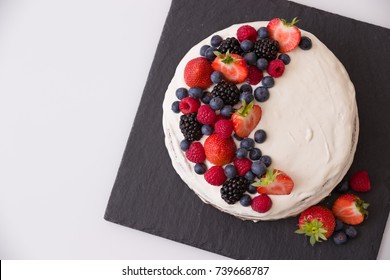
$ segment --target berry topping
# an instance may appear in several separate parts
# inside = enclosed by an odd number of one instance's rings
[[[269,167],[272,163],[272,160],[270,156],[266,155],[264,155],[260,157],[259,161],[265,164],[267,166],[265,167]]]
[[[254,135],[254,139],[256,143],[264,143],[266,139],[266,135],[267,136],[265,131],[261,129],[260,129],[256,131]]]
[[[228,82],[222,81],[215,86],[214,87],[211,93],[213,97],[220,97],[222,100],[224,105],[229,105],[233,106],[240,101],[240,92],[236,85]]]
[[[247,104],[243,100],[242,106],[232,115],[231,119],[233,123],[234,128],[234,132],[240,137],[244,138],[249,136],[252,131],[257,125],[260,121],[262,115],[262,111],[259,105],[254,105],[253,102]]]
[[[190,146],[188,150],[186,152],[186,156],[188,160],[194,163],[199,163],[204,162],[206,158],[204,149],[201,143],[199,142],[193,142]]]
[[[294,233],[303,234],[310,237],[310,244],[313,245],[317,242],[321,242],[322,240],[326,240],[333,234],[334,230],[336,224],[335,219],[332,213],[329,209],[322,206],[312,206],[304,211],[299,218],[298,225],[299,229]]]
[[[180,113],[179,103],[181,102],[177,101],[174,101],[171,106],[171,110],[175,113]]]
[[[342,245],[346,243],[347,242],[347,238],[346,234],[342,231],[340,231],[336,232],[333,236],[333,240],[336,245]]]
[[[275,78],[282,76],[282,73],[283,75],[285,69],[285,65],[282,60],[277,59],[275,60],[270,61],[268,66],[267,71],[269,74],[271,76]]]
[[[270,94],[268,90],[269,89],[263,86],[259,86],[261,87],[256,88],[254,92],[255,99],[259,102],[264,102],[268,100],[270,96]]]
[[[243,148],[249,151],[253,149],[255,144],[253,139],[249,138],[245,138],[241,141],[240,146],[240,148]]]
[[[237,171],[235,167],[233,165],[229,164],[230,165],[226,165],[224,169],[225,174],[227,178],[233,178],[237,176]]]
[[[252,93],[247,91],[243,92],[242,92],[240,96],[240,100],[246,100],[244,101],[248,104],[254,100],[254,97]]]
[[[210,42],[213,47],[217,47],[222,43],[223,39],[222,37],[218,35],[213,35],[210,41]]]
[[[221,98],[217,96],[218,97],[214,97],[210,100],[209,104],[212,109],[216,111],[222,109],[224,107],[224,103],[222,99],[223,98]]]
[[[203,163],[197,163],[196,165],[195,163],[194,169],[195,173],[198,173],[196,174],[201,175],[205,173],[207,169],[206,165]]]
[[[250,150],[249,154],[249,158],[254,161],[257,160],[259,160],[261,158],[262,154],[261,150],[257,148],[254,148]]]
[[[248,151],[246,149],[242,148],[238,148],[236,151],[236,157],[240,159],[245,158],[247,157],[248,153]]]
[[[193,87],[188,90],[189,96],[193,98],[200,99],[203,97],[203,90],[201,88],[197,87]]]
[[[234,108],[230,105],[225,105],[220,111],[220,115],[224,116],[222,117],[230,118],[233,112],[234,112]]]
[[[213,134],[214,130],[212,126],[210,125],[205,124],[205,125],[202,126],[201,129],[203,135],[209,135]]]
[[[290,194],[294,186],[294,182],[288,175],[281,171],[273,168],[269,168],[271,169],[267,169],[266,174],[261,177],[260,181],[254,183],[251,185],[258,187],[257,189],[258,193],[264,194],[263,193],[275,195],[286,195]]]
[[[210,62],[214,61],[214,60],[216,57],[215,53],[214,53],[217,49],[214,47],[210,47],[206,50],[205,55],[206,59],[210,61]]]
[[[216,52],[217,56],[212,63],[212,68],[216,71],[221,72],[223,76],[226,80],[237,84],[245,81],[248,75],[247,63],[243,57],[239,55],[228,52],[224,54],[220,52]]]
[[[357,196],[353,194],[344,194],[339,197],[334,203],[332,209],[333,212],[336,217],[345,223],[351,225],[356,225],[361,223],[365,220],[363,219],[369,215],[367,209],[369,204],[365,202]]]
[[[199,57],[193,59],[189,61],[185,67],[184,72],[184,79],[186,83],[189,87],[198,87],[204,89],[208,88],[212,83],[210,76],[213,71],[211,66],[210,61],[203,57]]]
[[[272,206],[272,201],[268,195],[266,194],[264,194],[254,197],[252,200],[251,206],[253,210],[260,213],[264,213],[268,211]]]
[[[257,32],[260,39],[264,39],[268,37],[268,29],[265,27],[260,27]]]
[[[240,43],[236,38],[232,37],[229,37],[222,41],[222,42],[218,48],[218,51],[223,54],[228,52],[232,54],[240,54],[242,51],[240,47]]]
[[[312,43],[311,39],[305,36],[302,36],[302,37],[299,43],[299,47],[303,50],[307,50],[311,49],[312,45]]]
[[[229,179],[223,183],[223,185],[220,191],[222,199],[229,204],[233,204],[240,200],[242,196],[246,190],[246,186],[250,183],[243,177],[234,177],[236,178]]]
[[[273,87],[275,83],[273,77],[269,76],[267,76],[263,78],[262,81],[262,85],[267,88],[269,88]]]
[[[267,168],[265,164],[263,162],[257,161],[255,163],[254,161],[251,167],[251,170],[256,176],[260,178],[261,177],[267,172]],[[267,192],[263,192],[261,193],[265,193]],[[273,193],[268,193],[271,194]]]
[[[248,75],[247,82],[251,85],[256,85],[262,80],[263,76],[263,72],[255,66],[252,65],[248,67]]]
[[[254,46],[254,50],[258,58],[264,58],[269,61],[272,60],[276,59],[279,49],[279,42],[268,38],[264,38],[266,39],[261,39],[255,42]]]
[[[274,40],[278,41],[280,46],[280,52],[283,53],[289,52],[297,47],[301,39],[301,33],[299,29],[295,25],[299,20],[295,17],[291,23],[285,22],[287,21],[283,19],[275,18],[268,23],[267,28],[269,32],[269,37]]]
[[[211,92],[207,91],[204,91],[201,100],[204,104],[209,104],[211,99],[212,99],[212,97]]]
[[[252,86],[248,84],[242,84],[240,87],[240,92],[247,92],[252,93],[253,91]]]
[[[200,55],[204,57],[205,57],[206,52],[209,47],[210,49],[210,46],[208,45],[203,45],[200,50]]]
[[[178,88],[175,93],[177,98],[180,100],[185,99],[183,98],[188,97],[188,92],[186,88],[180,87],[182,88]]]
[[[222,81],[223,76],[221,75],[223,74],[217,71],[213,71],[210,78],[211,78],[211,81],[215,84],[217,84]]]
[[[184,114],[189,114],[197,112],[199,107],[200,107],[200,101],[197,99],[191,97],[187,97],[183,99],[182,99],[179,104],[180,111]]]
[[[254,43],[252,41],[248,40],[243,40],[245,41],[242,41],[240,45],[241,49],[245,52],[249,52],[253,49]]]
[[[246,172],[244,176],[248,181],[252,182],[254,181],[256,176],[252,171],[247,171],[249,172]],[[248,185],[247,190],[249,193],[253,194],[257,193],[257,188],[251,185]]]
[[[283,61],[284,64],[287,65],[291,62],[291,59],[289,55],[287,54],[282,53],[282,54],[279,55],[278,60],[279,58],[282,62]]]
[[[214,124],[216,118],[216,114],[214,110],[208,105],[203,105],[199,107],[197,115],[197,119],[200,123],[209,125]]]
[[[247,158],[241,158],[243,159],[236,158],[233,162],[239,176],[245,176],[246,173],[251,170],[252,162],[252,161]]]
[[[224,169],[220,166],[213,166],[210,168],[204,173],[204,177],[206,181],[210,184],[214,186],[219,186],[223,184],[225,182],[226,178],[225,174],[224,173]]]
[[[264,58],[259,58],[256,63],[257,68],[260,70],[266,70],[268,67],[268,60]]]
[[[256,29],[251,26],[247,25],[245,25],[238,28],[237,33],[237,37],[240,42],[242,42],[245,40],[249,40],[253,42],[255,42],[257,38],[258,35]]]
[[[233,131],[233,125],[231,120],[226,119],[222,119],[218,121],[217,121],[214,126],[215,133],[224,138],[228,138],[232,135]]]
[[[349,183],[350,187],[353,191],[360,192],[366,192],[370,191],[371,187],[370,179],[367,171],[358,171],[351,176]]]
[[[240,204],[245,207],[250,206],[252,201],[252,199],[249,195],[245,194],[243,195],[242,196],[240,200]]]
[[[200,140],[202,137],[202,132],[201,130],[202,124],[197,121],[196,117],[197,113],[190,113],[192,114],[183,115],[180,117],[180,121],[179,126],[184,137],[188,142],[196,141]]]
[[[187,151],[190,146],[191,142],[187,141],[189,140],[184,139],[180,142],[180,146],[181,150],[185,152],[186,151]]]
[[[212,134],[205,140],[204,145],[205,152],[207,160],[214,164],[218,166],[222,166],[231,162],[235,156],[236,146],[232,137],[226,138],[221,137],[217,134]]]
[[[247,65],[256,65],[257,59],[257,55],[253,52],[249,52],[244,55],[244,58],[247,63]]]

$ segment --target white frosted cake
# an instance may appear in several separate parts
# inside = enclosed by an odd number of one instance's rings
[[[163,127],[165,135],[165,143],[174,168],[181,178],[203,201],[222,211],[244,220],[275,220],[297,215],[309,207],[319,202],[327,196],[343,178],[352,163],[357,143],[359,126],[354,87],[344,67],[331,51],[318,39],[312,34],[303,30],[299,30],[301,38],[308,37],[311,41],[310,47],[299,46],[287,51],[283,49],[286,42],[279,42],[279,50],[276,58],[272,59],[265,57],[269,68],[272,60],[282,60],[285,65],[281,75],[273,73],[271,84],[263,78],[272,75],[261,67],[260,57],[261,47],[256,42],[268,37],[287,40],[285,35],[274,34],[280,30],[270,32],[269,22],[261,21],[233,25],[225,29],[214,33],[190,49],[180,62],[166,92],[163,104]],[[253,47],[249,42],[246,50],[237,50],[249,69],[255,67],[262,72],[262,79],[250,77],[251,70],[244,81],[232,82],[231,77],[215,64],[210,51],[206,56],[207,48],[213,38],[216,51],[222,51],[213,55],[220,60],[229,56],[215,41],[235,37],[241,26],[249,26],[257,31],[257,38],[252,39]],[[221,117],[221,108],[215,99],[211,105],[210,98],[216,98],[213,89],[218,83],[226,83],[235,84],[238,89],[248,82],[251,78],[251,91],[245,85],[240,92],[239,102],[232,104],[231,114],[235,114],[248,103],[241,100],[245,99],[261,109],[261,118],[247,136],[241,137],[232,116]],[[198,126],[207,126],[201,130],[205,134],[195,139],[186,140],[187,147],[182,142],[185,137],[180,126],[181,116],[189,114],[180,103],[187,96],[184,89],[178,99],[176,91],[181,88],[190,90],[190,98],[198,99],[196,107],[203,106],[212,108],[216,116],[214,121],[204,121]],[[208,138],[218,134],[215,121],[223,119],[233,123],[233,131],[229,131],[229,124],[221,130],[231,132],[231,136],[223,136],[226,143],[235,142],[234,159],[228,155],[229,160],[211,161],[209,156],[213,151],[206,151],[206,158],[194,156],[189,160],[186,151],[189,145],[197,142],[201,150]],[[201,56],[200,52],[207,58],[212,68],[213,75],[211,84],[200,82],[199,86],[194,85],[184,73],[189,62]],[[280,176],[273,170],[279,170],[293,181],[293,186],[288,193],[274,193],[270,191],[272,183],[264,178],[268,175]],[[222,166],[226,177],[222,182],[210,184],[204,173],[214,166]],[[245,174],[238,175],[240,167],[236,166],[234,162],[237,157],[259,163],[261,170],[266,165],[267,171],[254,169],[245,170]],[[238,190],[235,198],[232,193],[227,194],[228,201],[221,196],[225,184],[234,189],[233,179],[237,185],[245,183],[247,190]],[[262,211],[251,205],[260,196],[267,197],[268,206]],[[237,41],[250,41],[250,30],[242,30],[244,38]],[[266,139],[256,139],[255,133],[260,130],[266,133]],[[257,149],[261,150],[261,156],[268,155],[272,162],[261,161]],[[243,91],[248,92],[255,96],[242,96]],[[254,139],[243,144],[242,138]],[[251,52],[258,55],[254,58],[247,54]],[[281,51],[289,56],[280,57]],[[258,29],[268,26],[268,31]],[[260,192],[262,182],[266,184]],[[240,58],[231,55],[239,62]],[[198,96],[201,87],[202,96]],[[239,155],[238,149],[244,154]],[[246,178],[240,181],[238,177]],[[195,173],[195,164],[198,169]]]

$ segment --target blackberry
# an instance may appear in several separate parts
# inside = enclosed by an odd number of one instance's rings
[[[219,52],[224,54],[225,53],[228,51],[232,54],[241,54],[242,52],[239,41],[235,38],[233,37],[229,37],[222,41],[223,42],[219,45],[218,50]]]
[[[240,200],[242,196],[247,189],[247,185],[249,184],[249,181],[243,177],[239,176],[225,181],[220,191],[222,199],[229,204],[233,204]]]
[[[197,113],[189,113],[191,114],[182,115],[180,118],[180,127],[181,131],[184,136],[184,138],[190,142],[200,140],[202,136],[202,132],[201,130],[202,124],[197,121]]]
[[[268,60],[269,61],[276,59],[279,49],[279,44],[277,41],[267,38],[263,39],[261,39],[255,42],[254,47],[254,51],[256,54],[258,58],[264,58]]]
[[[221,81],[214,87],[211,93],[213,97],[220,97],[223,101],[224,105],[229,105],[233,106],[239,102],[240,100],[240,91],[235,84],[226,82],[227,81]]]

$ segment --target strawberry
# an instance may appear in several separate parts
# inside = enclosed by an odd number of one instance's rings
[[[268,23],[267,28],[269,33],[269,37],[274,40],[278,41],[280,46],[280,52],[285,53],[290,51],[297,47],[300,41],[301,37],[301,33],[299,29],[295,25],[299,20],[295,17],[291,23],[287,23],[285,19],[274,18]]]
[[[329,209],[322,206],[312,206],[304,211],[299,218],[298,225],[299,229],[294,232],[300,234],[305,234],[306,236],[310,236],[310,244],[313,246],[316,242],[320,242],[323,240],[327,240],[333,233],[336,225],[335,218],[333,214]]]
[[[237,84],[245,81],[248,75],[248,70],[247,65],[245,59],[241,56],[237,54],[230,54],[229,50],[225,55],[217,51],[214,53],[218,56],[214,60],[211,65],[214,70],[221,72],[225,80],[232,82]]]
[[[369,204],[365,202],[357,196],[353,194],[344,194],[339,197],[333,204],[332,210],[335,216],[343,222],[347,224],[353,225],[357,225],[363,222],[368,215],[367,207],[368,209]]]
[[[260,181],[256,182],[251,185],[257,187],[257,192],[261,194],[278,195],[286,195],[290,194],[294,186],[294,182],[288,175],[281,171],[276,169],[271,168],[267,170],[266,174],[261,177]]]
[[[255,105],[251,101],[248,105],[243,99],[243,104],[231,117],[233,124],[234,131],[239,137],[244,138],[248,137],[252,130],[256,127],[260,120],[262,115],[262,111],[260,106]]]
[[[371,187],[370,179],[367,171],[358,171],[351,176],[349,183],[350,188],[354,191],[359,192],[366,192],[370,191]]]
[[[205,140],[204,144],[204,148],[207,160],[214,164],[218,166],[222,166],[228,163],[232,162],[235,155],[236,146],[232,137],[224,138],[217,134],[212,134]]]
[[[212,82],[210,77],[213,70],[209,61],[209,60],[203,57],[198,57],[189,61],[186,65],[184,71],[184,79],[186,83],[189,87],[197,87],[205,89],[212,85]]]

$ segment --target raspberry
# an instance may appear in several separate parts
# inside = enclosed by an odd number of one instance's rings
[[[255,42],[257,38],[257,34],[258,36],[256,29],[248,25],[243,25],[245,26],[241,26],[237,31],[237,39],[241,42],[245,40],[249,40],[253,42]]]
[[[253,198],[251,206],[253,210],[260,213],[264,213],[268,211],[272,206],[272,201],[267,194],[264,194],[257,196],[254,198]]]
[[[252,65],[248,67],[248,73],[247,82],[251,85],[256,85],[262,80],[263,76],[263,72],[255,66]]]
[[[204,175],[205,180],[210,184],[215,186],[219,186],[223,184],[226,180],[226,177],[224,173],[224,169],[220,166],[212,166],[212,167],[208,169]]]
[[[214,110],[208,105],[201,105],[198,110],[197,119],[200,123],[209,125],[214,124],[216,118],[216,114]]]
[[[215,133],[216,133],[221,136],[221,137],[226,138],[230,137],[233,132],[233,124],[231,120],[224,119],[220,119],[222,120],[217,121],[214,126]]]
[[[193,142],[190,146],[188,150],[186,152],[186,156],[188,160],[194,163],[199,163],[204,162],[206,158],[204,149],[201,143],[199,142]]]
[[[179,107],[181,112],[186,115],[187,114],[193,113],[198,111],[198,109],[200,106],[200,101],[191,97],[186,97],[180,101]]]
[[[238,158],[234,159],[233,163],[236,168],[237,172],[239,176],[244,176],[250,169],[251,171],[252,161],[247,158],[243,158],[241,159]]]
[[[271,61],[270,61],[268,66],[267,71],[269,74],[271,76],[275,78],[282,76],[283,73],[285,69],[285,66],[282,60],[276,59]]]
[[[349,182],[350,187],[353,191],[360,192],[366,192],[370,191],[371,187],[370,179],[367,171],[359,171],[355,173],[354,173],[351,178]]]

